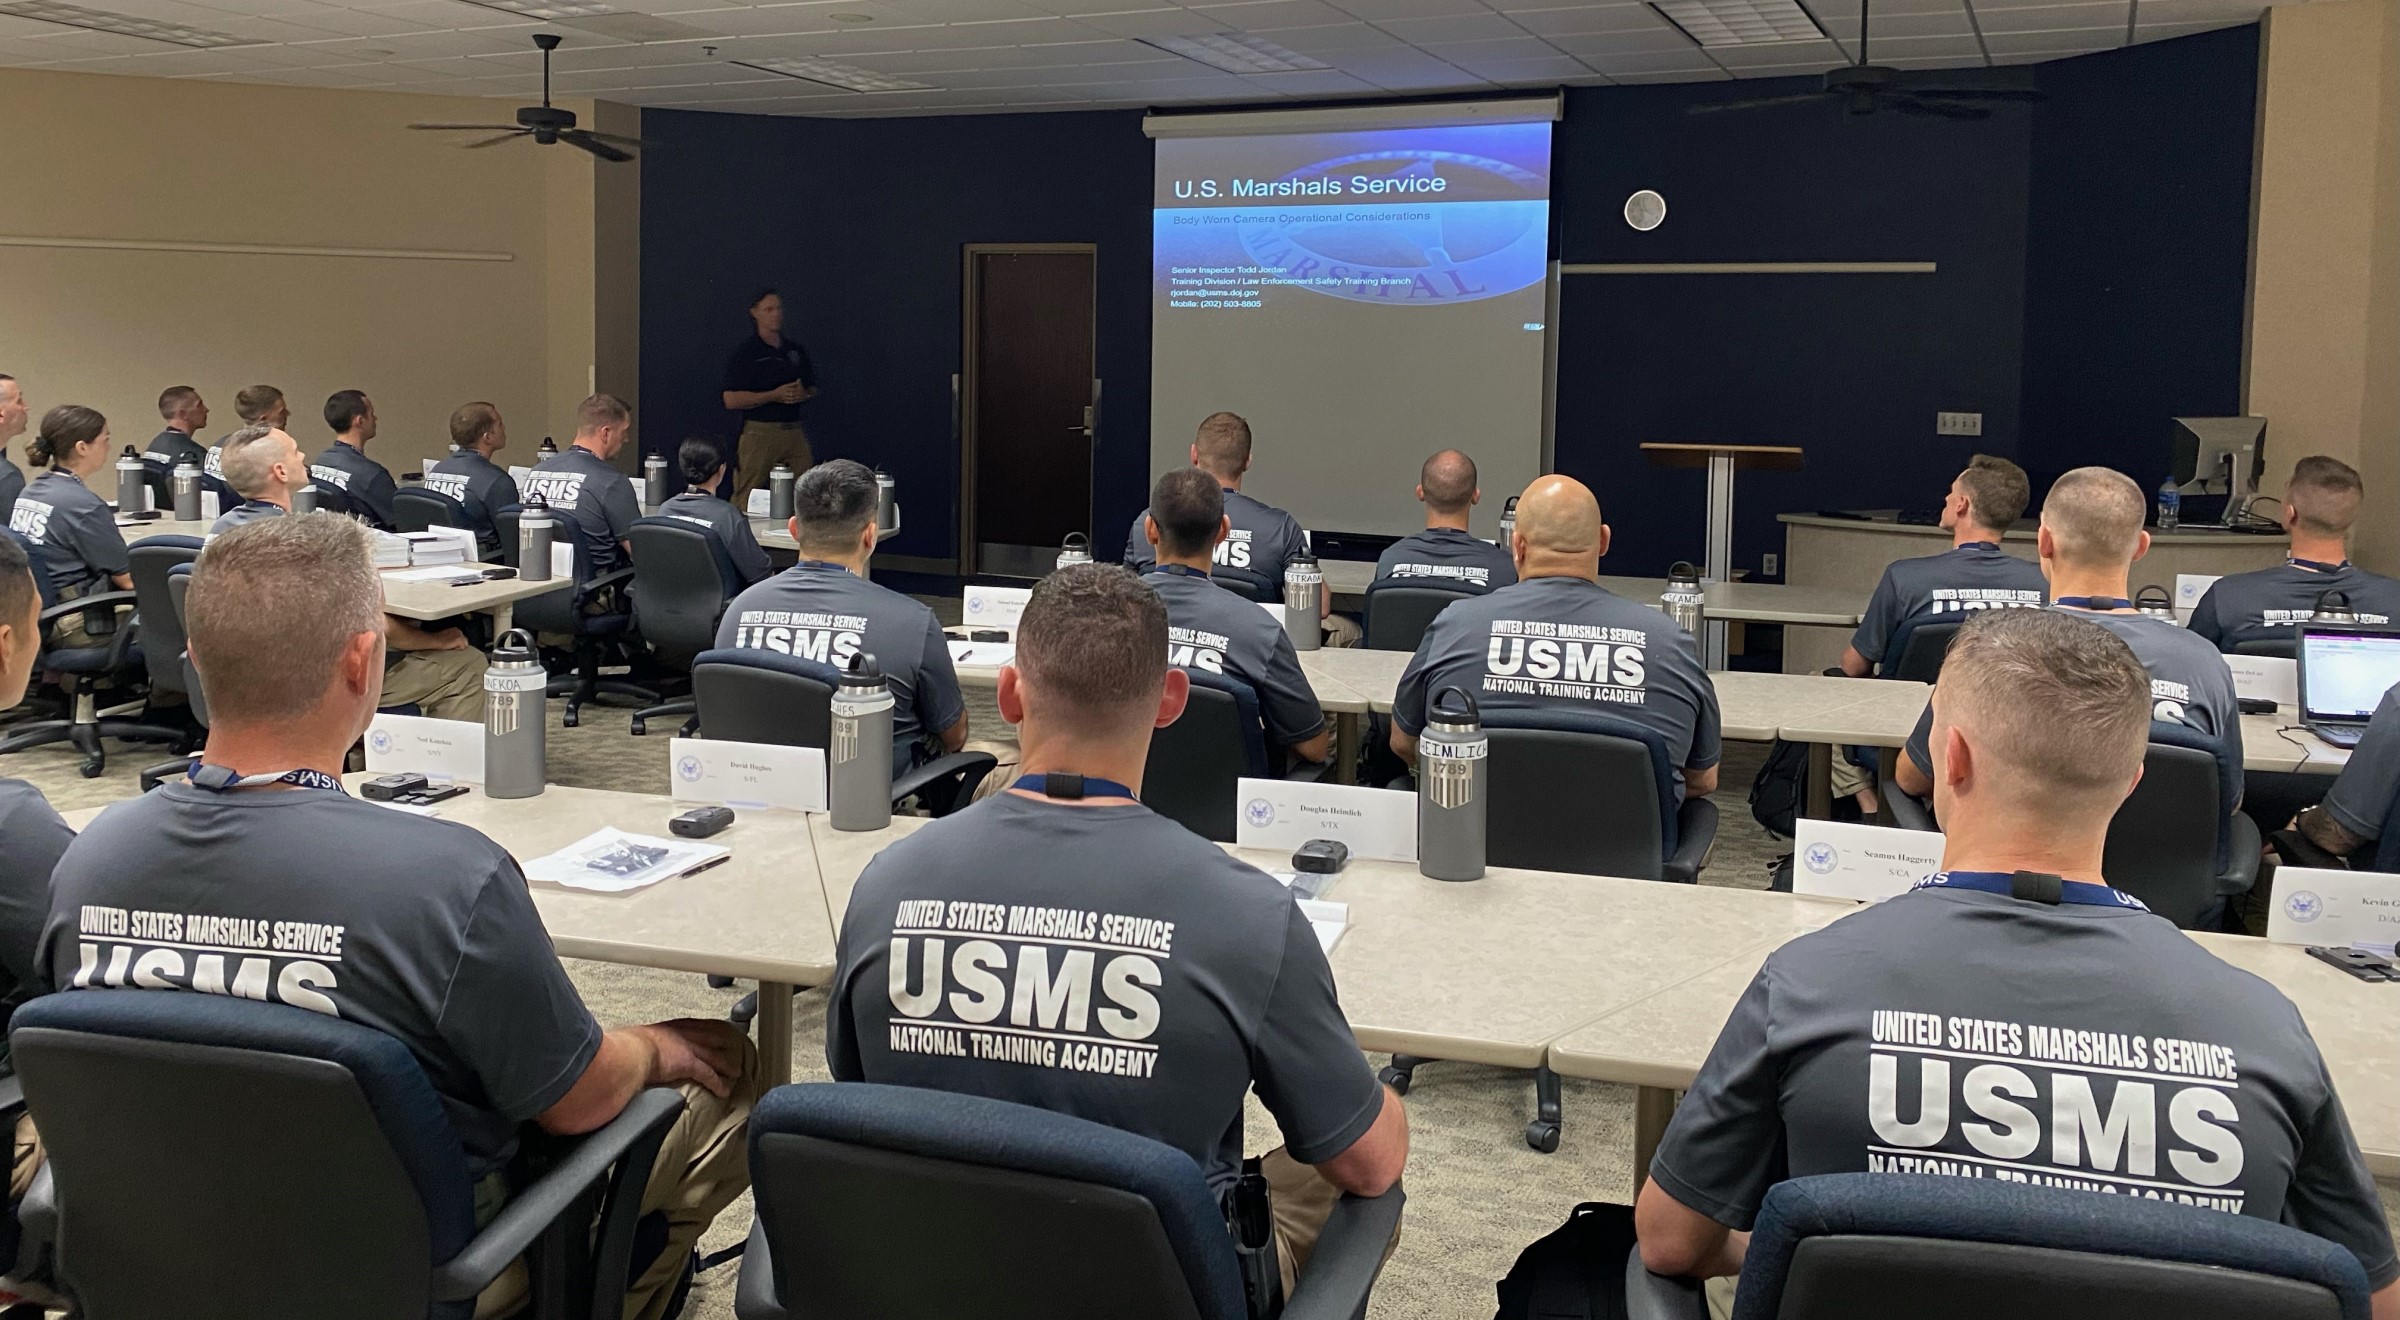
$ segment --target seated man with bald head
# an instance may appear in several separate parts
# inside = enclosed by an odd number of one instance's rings
[[[1480,595],[1518,580],[1510,550],[1470,535],[1470,511],[1480,500],[1477,468],[1472,459],[1454,448],[1437,453],[1425,460],[1415,494],[1426,509],[1426,529],[1395,543],[1380,556],[1371,588],[1386,585],[1436,587]]]
[[[1413,767],[1429,704],[1443,688],[1458,687],[1474,698],[1487,724],[1508,713],[1594,712],[1655,729],[1665,740],[1681,798],[1712,793],[1719,782],[1720,716],[1715,690],[1698,656],[1695,640],[1655,607],[1615,595],[1598,584],[1599,566],[1611,539],[1593,492],[1573,478],[1554,475],[1538,479],[1520,497],[1510,548],[1517,583],[1449,605],[1429,628],[1401,679],[1393,711],[1392,750]]]

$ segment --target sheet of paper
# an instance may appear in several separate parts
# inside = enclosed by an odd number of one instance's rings
[[[461,577],[479,577],[477,570],[462,564],[447,564],[413,568],[384,570],[381,575],[388,581],[409,582],[433,582],[446,581]]]
[[[965,626],[976,629],[1004,629],[1013,634],[1023,610],[1030,596],[1030,589],[971,585],[964,588],[962,604],[962,620]]]
[[[825,752],[818,748],[681,738],[670,739],[671,792],[675,801],[718,804],[739,808],[824,812],[827,808]]]
[[[440,811],[435,807],[387,801],[379,801],[375,805],[407,814],[428,817],[437,817]]]
[[[1237,780],[1237,846],[1290,852],[1315,839],[1337,840],[1347,845],[1353,857],[1408,862],[1416,861],[1416,794],[1360,786],[1244,778]]]
[[[769,518],[771,509],[772,491],[762,487],[751,492],[747,498],[745,509],[746,516],[753,518]]]
[[[204,489],[200,493],[201,520],[213,523],[222,513],[220,497],[216,491]]]
[[[1329,955],[1349,926],[1347,903],[1304,898],[1298,900],[1302,912],[1309,920],[1323,952]]]
[[[2270,700],[2278,703],[2278,713],[2298,717],[2297,661],[2289,657],[2259,656],[2228,654],[2224,658],[2232,674],[2238,697]]]
[[[972,642],[950,639],[946,643],[954,666],[997,667],[1014,662],[1014,643]]]
[[[524,872],[530,882],[605,893],[630,892],[670,878],[703,870],[731,854],[728,848],[699,841],[628,834],[610,826],[558,851],[525,863]]]
[[[378,774],[408,772],[422,774],[434,782],[482,783],[484,778],[484,724],[379,713],[375,716],[365,737],[367,770]]]
[[[2400,876],[2382,873],[2283,866],[2276,870],[2266,938],[2284,944],[2343,947],[2355,944],[2388,945],[2400,937]]]
[[[554,580],[572,581],[574,574],[574,545],[572,540],[563,540],[554,541],[551,547],[552,575]]]
[[[1945,839],[1943,834],[1802,818],[1796,826],[1793,884],[1795,893],[1875,902],[1892,897],[1940,870]]]

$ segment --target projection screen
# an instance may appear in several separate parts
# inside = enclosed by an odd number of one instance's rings
[[[1227,409],[1250,420],[1256,443],[1247,492],[1288,509],[1309,529],[1404,534],[1423,526],[1412,488],[1422,459],[1442,447],[1462,448],[1478,462],[1486,501],[1474,513],[1476,535],[1493,535],[1502,502],[1543,470],[1549,254],[1550,143],[1557,98],[1404,107],[1155,116],[1144,121],[1155,142],[1151,452],[1153,475],[1187,464],[1194,430],[1205,415]]]

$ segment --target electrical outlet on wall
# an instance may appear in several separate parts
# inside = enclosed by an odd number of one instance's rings
[[[1778,576],[1781,557],[1775,553],[1767,553],[1762,556],[1762,575],[1768,577]]]
[[[1978,436],[1982,435],[1982,415],[1978,412],[1937,412],[1937,435]]]

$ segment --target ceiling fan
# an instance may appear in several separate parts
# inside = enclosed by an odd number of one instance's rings
[[[638,139],[578,128],[575,113],[550,105],[550,55],[563,42],[559,34],[535,33],[532,39],[542,52],[543,72],[542,105],[517,109],[515,125],[409,124],[409,129],[423,131],[478,131],[496,135],[465,144],[467,149],[483,148],[528,135],[537,143],[547,145],[563,141],[606,161],[619,162],[633,160],[633,153],[622,148],[648,145]]]
[[[1819,90],[1780,95],[1692,105],[1688,113],[1699,114],[1831,101],[1840,104],[1849,114],[1864,115],[1887,109],[1903,114],[1968,120],[1988,118],[1991,103],[2041,101],[2044,94],[2028,87],[1995,84],[1975,85],[1924,78],[1901,70],[1868,62],[1869,0],[1861,0],[1858,62],[1825,73]]]

